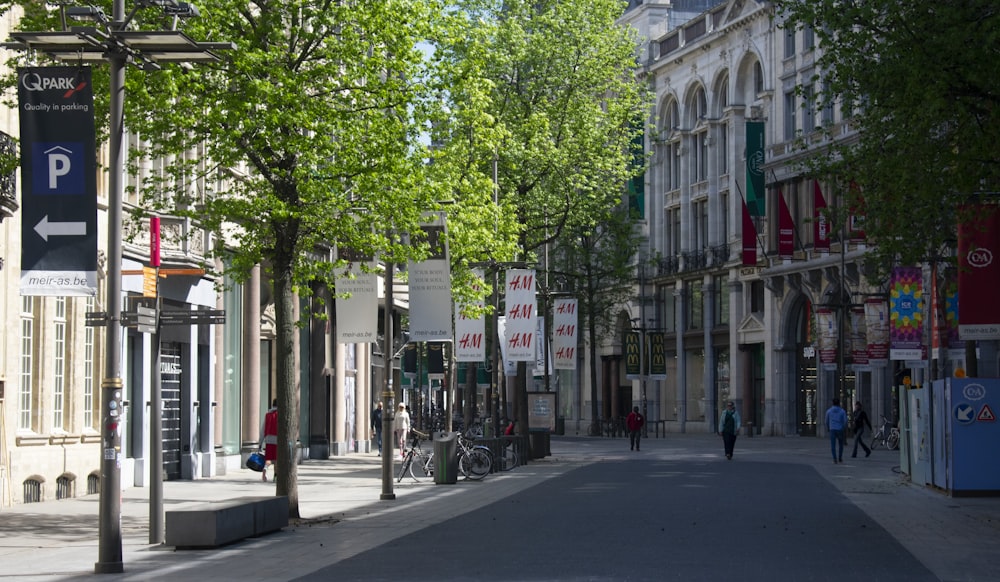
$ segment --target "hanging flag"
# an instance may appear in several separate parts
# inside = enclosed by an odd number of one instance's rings
[[[535,337],[537,332],[536,288],[535,271],[531,269],[512,269],[506,271],[505,286],[505,305],[506,309],[505,328],[506,359],[515,362],[524,361],[533,363],[536,359]]]
[[[643,373],[642,366],[643,362],[642,353],[642,338],[640,332],[636,331],[626,331],[624,337],[625,369],[626,379],[639,379]]]
[[[779,221],[778,244],[779,258],[786,260],[792,260],[794,253],[794,222],[791,214],[783,195],[780,189],[778,193],[779,203]]]
[[[881,297],[870,297],[865,300],[864,308],[865,312],[865,326],[867,341],[868,363],[874,366],[887,366],[889,347],[889,330],[887,302]]]
[[[553,333],[552,344],[554,369],[565,369],[572,370],[576,369],[578,338],[578,300],[571,298],[556,298],[553,303]]]
[[[457,302],[455,306],[455,333],[456,337],[455,356],[457,362],[484,362],[486,354],[485,335],[485,315],[482,311],[485,302],[481,298],[473,302],[478,309],[479,315],[475,317],[463,314],[463,305]],[[473,275],[476,279],[475,288],[480,289],[485,287],[483,269],[473,269]]]
[[[923,356],[924,305],[922,271],[917,267],[896,267],[893,271],[890,284],[890,360],[921,360]]]
[[[647,332],[647,339],[649,359],[648,372],[650,380],[665,380],[667,377],[667,367],[666,344],[665,332]]]
[[[816,251],[823,252],[829,252],[830,246],[830,232],[828,220],[825,214],[826,202],[819,185],[818,181],[814,179],[814,247]]]
[[[379,308],[378,287],[378,275],[375,270],[375,262],[371,257],[347,248],[337,248],[338,259],[349,261],[347,267],[335,275],[335,290],[338,296],[335,300],[336,326],[335,338],[337,343],[369,343],[378,341],[378,312]]]
[[[839,338],[837,320],[832,309],[825,307],[820,307],[816,309],[819,350],[820,361],[822,370],[836,370]]]
[[[743,200],[742,209],[742,264],[745,266],[755,266],[757,263],[757,249],[756,228],[746,202]]]
[[[452,323],[453,311],[445,215],[436,213],[427,215],[421,227],[431,250],[428,258],[419,262],[410,261],[408,265],[410,302],[409,318],[410,341],[453,341],[453,327]]]
[[[997,290],[1000,286],[1000,205],[995,204],[962,205],[959,216],[963,218],[958,227],[958,294],[961,298],[958,308],[960,336],[962,340],[977,340],[1000,339],[1000,303],[996,299]]]
[[[756,121],[746,121],[746,202],[750,215],[756,217],[765,217],[765,185],[764,178],[765,152],[765,143],[764,122]]]
[[[866,320],[865,306],[861,305],[856,305],[851,307],[850,316],[851,329],[850,334],[850,343],[851,357],[855,371],[866,371],[870,370],[867,347]]]

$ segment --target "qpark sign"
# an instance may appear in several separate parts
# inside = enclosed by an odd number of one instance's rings
[[[95,296],[97,287],[97,169],[92,87],[89,67],[31,67],[18,70],[18,93],[21,142],[22,212],[21,295],[76,296]]]

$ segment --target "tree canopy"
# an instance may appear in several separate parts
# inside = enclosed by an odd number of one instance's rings
[[[866,234],[876,246],[869,256],[877,274],[894,264],[910,264],[942,255],[942,249],[954,245],[958,220],[956,209],[976,193],[1000,189],[1000,41],[1000,6],[990,0],[972,0],[945,3],[922,0],[911,2],[840,0],[783,0],[775,3],[787,26],[810,27],[820,39],[817,76],[820,103],[838,103],[858,133],[857,141],[833,148],[815,160],[816,171],[840,182],[848,205],[864,208]],[[851,191],[850,181],[859,187]]]

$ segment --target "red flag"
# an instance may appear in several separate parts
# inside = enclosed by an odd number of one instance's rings
[[[742,264],[745,266],[756,266],[757,262],[757,250],[756,229],[745,200],[741,199],[742,203]]]
[[[794,221],[782,193],[779,191],[778,195],[780,208],[779,209],[778,249],[780,258],[789,260],[793,258],[794,252]]]
[[[829,224],[825,215],[822,211],[826,209],[826,202],[819,185],[818,181],[814,180],[814,249],[821,252],[829,252],[830,246],[830,233]]]
[[[961,207],[959,216],[964,218],[958,226],[958,297],[959,333],[962,340],[985,339],[1000,339],[1000,303],[996,299],[997,290],[1000,286],[1000,204],[980,204]]]

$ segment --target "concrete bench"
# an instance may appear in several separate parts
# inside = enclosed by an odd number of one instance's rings
[[[194,504],[165,512],[165,544],[179,548],[193,548],[218,547],[250,537],[254,537],[277,531],[288,525],[288,497],[247,497],[218,502]]]

